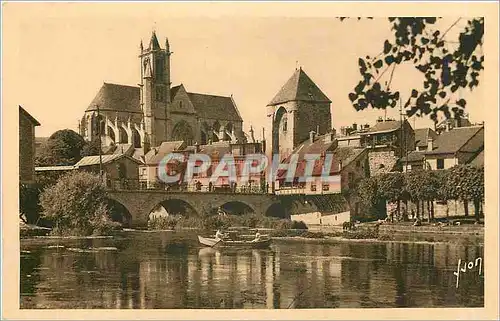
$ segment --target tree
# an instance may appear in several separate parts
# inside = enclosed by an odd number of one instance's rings
[[[29,224],[34,224],[38,223],[39,218],[40,214],[40,207],[39,202],[40,188],[36,185],[32,185],[20,184],[19,189],[20,219]]]
[[[392,172],[390,173],[386,173],[377,177],[378,194],[380,198],[390,202],[397,202],[397,212],[398,218],[400,215],[400,202],[403,198],[403,193],[405,189],[405,182],[403,174],[399,172]],[[395,220],[391,211],[391,221]]]
[[[480,207],[484,199],[484,167],[479,168],[468,165],[456,165],[450,169],[446,179],[446,183],[444,186],[446,195],[449,199],[462,200],[464,203],[464,207],[467,207],[468,201],[473,201],[475,210],[475,217],[476,221],[480,221]]]
[[[81,151],[81,157],[88,156],[98,155],[101,147],[101,143],[99,139],[100,138],[94,138],[90,141],[86,141]]]
[[[45,189],[40,196],[40,204],[43,210],[42,215],[47,219],[51,221],[54,228],[54,233],[61,234],[71,234],[84,235],[99,234],[105,232],[114,226],[111,222],[111,214],[107,205],[106,191],[98,175],[85,172],[72,172],[60,178],[56,184]]]
[[[81,152],[85,142],[81,136],[72,130],[68,129],[59,130],[52,134],[42,148],[35,160],[36,166],[73,165],[81,159]]]
[[[422,89],[413,89],[404,97],[409,97],[404,106],[407,116],[420,116],[429,115],[436,124],[438,112],[442,112],[446,118],[463,116],[467,101],[455,95],[459,88],[468,88],[472,90],[479,85],[479,73],[483,70],[484,56],[482,49],[484,30],[484,18],[473,18],[468,20],[455,41],[450,41],[444,38],[453,28],[457,28],[459,22],[466,19],[458,18],[444,31],[438,30],[435,25],[440,18],[432,17],[390,17],[389,21],[394,34],[394,38],[384,40],[382,52],[375,56],[367,56],[358,60],[361,79],[349,96],[354,108],[358,111],[369,107],[383,109],[396,106],[401,96],[399,91],[391,91],[391,84],[396,67],[404,63],[412,64],[423,76]],[[388,75],[388,80],[382,77]]]

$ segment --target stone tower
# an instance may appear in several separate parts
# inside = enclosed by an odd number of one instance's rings
[[[167,38],[165,42],[165,49],[161,48],[155,32],[153,31],[148,47],[144,48],[142,41],[140,46],[141,52],[140,56],[141,68],[141,81],[140,85],[141,91],[141,106],[144,116],[144,124],[146,136],[149,141],[150,146],[158,146],[163,141],[167,141],[167,121],[169,118],[168,106],[170,102],[170,56],[171,54]]]
[[[271,145],[268,151],[268,157],[279,153],[281,161],[288,156],[296,147],[310,137],[310,132],[319,130],[319,134],[324,134],[328,132],[332,129],[331,121],[330,100],[309,77],[300,67],[285,84],[267,106],[268,125],[271,129],[271,137],[267,137]]]

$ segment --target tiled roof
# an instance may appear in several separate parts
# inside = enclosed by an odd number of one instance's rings
[[[412,151],[408,153],[408,162],[416,162],[423,161],[425,156],[425,152],[423,151]],[[406,161],[406,157],[402,157],[401,159],[404,163]]]
[[[135,149],[134,148],[132,144],[127,144],[121,143],[116,145],[116,149],[114,150],[113,154],[125,154],[129,156],[131,156],[134,152]]]
[[[47,166],[35,167],[35,171],[37,172],[50,171],[62,171],[73,170],[75,167],[72,165],[68,165],[70,166]]]
[[[437,135],[432,129],[428,128],[416,128],[418,129],[414,129],[416,146],[421,147],[427,147],[428,139],[430,137],[434,139],[434,141],[437,137]]]
[[[455,128],[447,132],[444,132],[439,135],[436,141],[437,148],[432,151],[425,152],[427,155],[438,154],[450,154],[455,153],[461,149],[469,140],[481,131],[483,131],[483,126],[477,127],[465,127]],[[481,148],[477,145],[477,149]],[[484,139],[481,143],[484,144]]]
[[[374,126],[369,128],[366,132],[360,133],[362,135],[378,133],[387,133],[402,129],[401,128],[401,121],[380,121],[382,122],[377,122]]]
[[[34,126],[40,126],[41,124],[30,114],[21,106],[19,104],[19,112],[26,116],[31,122],[32,122]]]
[[[330,103],[330,100],[309,77],[300,67],[294,73],[292,76],[284,85],[268,105],[271,106],[290,101],[305,101],[322,102],[326,102]]]
[[[222,157],[226,154],[231,153],[230,142],[226,141],[222,141],[220,142],[215,142],[211,144],[206,145],[202,145],[201,144],[199,153],[206,154],[210,156],[214,155],[214,153],[220,157]]]
[[[320,155],[324,153],[331,153],[333,157],[330,169],[330,174],[335,174],[339,172],[341,162],[343,167],[348,165],[361,155],[365,150],[364,148],[346,147],[337,147],[337,143],[333,140],[326,139],[329,134],[317,137],[312,143],[308,140],[299,145],[283,163],[288,163],[293,155],[298,155],[298,163],[295,176],[303,176],[305,169],[306,163],[304,155],[308,154],[313,154]],[[323,163],[317,160],[313,169],[313,176],[321,175],[323,168]],[[278,176],[282,178],[286,177],[286,171],[278,171]]]
[[[306,140],[299,145],[295,149],[291,154],[298,154],[300,159],[306,154],[320,154],[323,152],[332,150],[336,147],[336,143],[334,139],[327,139],[330,134],[325,134],[327,135],[322,135],[315,138],[311,144],[310,139]]]
[[[166,155],[173,152],[183,148],[185,144],[183,141],[171,141],[169,142],[162,142],[160,146],[151,149],[145,156],[145,163],[148,165],[158,165]]]
[[[470,164],[473,166],[480,167],[484,166],[484,150],[482,150],[475,158],[470,161]]]
[[[97,109],[96,105],[99,105],[100,110],[105,111],[118,111],[142,113],[140,106],[140,88],[135,86],[122,85],[116,84],[104,83],[103,85],[89,106],[85,111],[96,111]]]
[[[180,88],[181,88],[182,84],[180,84],[180,85],[172,87],[171,86],[170,93],[170,97],[172,101],[173,99],[177,93]]]
[[[99,156],[87,156],[82,158],[79,162],[78,162],[73,166],[76,168],[84,166],[98,165],[100,162]],[[110,155],[102,155],[102,163],[105,164],[109,163],[122,157],[127,157],[138,163],[139,163],[139,161],[123,154],[112,154]]]
[[[236,107],[232,98],[228,97],[188,92],[188,96],[196,111],[198,117],[202,118],[234,121],[241,122],[242,119]]]

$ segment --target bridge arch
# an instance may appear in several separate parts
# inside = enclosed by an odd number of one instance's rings
[[[286,218],[289,218],[290,216],[286,208],[283,204],[279,203],[273,203],[266,209],[265,214],[266,217]]]
[[[243,215],[247,214],[256,213],[254,207],[246,202],[239,200],[230,200],[218,205],[215,209],[219,207],[226,213],[230,215]]]
[[[110,213],[110,217],[113,222],[117,222],[121,223],[124,227],[130,227],[133,218],[128,208],[120,202],[115,199],[111,197],[107,197],[106,200],[106,204]]]
[[[195,206],[188,201],[183,198],[177,197],[169,197],[157,203],[154,207],[150,209],[149,214],[150,215],[161,206],[164,210],[167,215],[179,215],[187,217],[194,216],[199,216],[199,213]]]

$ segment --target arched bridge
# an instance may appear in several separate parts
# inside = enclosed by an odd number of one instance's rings
[[[163,205],[170,202],[182,203],[187,205],[198,215],[205,215],[218,208],[233,204],[239,205],[244,207],[259,215],[276,216],[276,212],[286,213],[278,196],[270,194],[242,193],[202,192],[187,192],[175,191],[153,190],[114,190],[108,192],[108,197],[124,206],[128,211],[130,215],[130,227],[143,227],[147,226],[149,215],[159,205]]]

